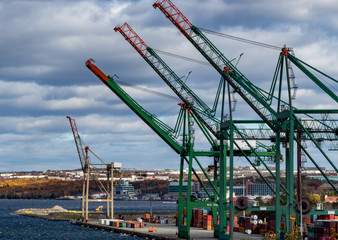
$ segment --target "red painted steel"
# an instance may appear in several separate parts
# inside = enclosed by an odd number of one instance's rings
[[[108,77],[96,66],[91,62],[96,62],[92,59],[90,59],[86,61],[86,65],[88,69],[89,68],[100,80],[104,82],[108,82],[109,78],[110,77]]]
[[[117,25],[114,29],[115,32],[119,31],[132,46],[145,58],[146,58],[145,52],[146,52],[148,47],[145,43],[138,35],[129,25],[129,24],[125,22],[122,26]]]
[[[154,9],[159,8],[169,19],[187,38],[190,38],[189,31],[193,25],[192,24],[180,11],[170,0],[157,0],[153,5]]]

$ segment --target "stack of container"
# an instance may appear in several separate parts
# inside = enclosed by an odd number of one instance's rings
[[[124,221],[116,219],[100,219],[99,222],[100,224],[105,225],[116,227],[125,228],[144,228],[145,226],[146,225],[142,222],[132,221]]]
[[[183,225],[186,226],[187,224],[187,210],[188,209],[184,208],[183,213]]]
[[[190,224],[191,227],[202,228],[206,230],[213,230],[213,224],[212,211],[208,212],[208,210],[204,209],[192,209],[192,216]],[[187,215],[186,208],[184,208],[183,217],[182,222],[181,223],[186,226],[187,224]],[[176,213],[176,226],[178,225],[178,221],[179,221],[178,217],[178,213]]]
[[[308,233],[308,239],[311,240],[317,239],[322,240],[329,240],[338,238],[338,216],[330,215],[320,215],[316,216],[305,215],[303,218],[303,225],[307,227]],[[234,226],[233,230],[235,231],[242,232],[265,235],[269,231],[275,232],[275,216],[273,215],[267,217],[264,221],[258,219],[257,215],[253,215],[250,217],[239,217],[238,222],[238,226]],[[280,230],[284,230],[286,227],[285,219],[282,218],[281,226]]]
[[[212,215],[208,215],[207,214],[203,215],[203,229],[206,230],[213,230],[213,220]]]
[[[145,216],[144,221],[146,222],[153,223],[164,224],[168,224],[169,222],[168,220],[163,218],[163,216],[153,216],[149,214],[145,214]]]
[[[238,224],[238,226],[235,226],[233,229],[233,231],[238,232],[244,232],[245,230],[245,217],[241,216],[242,217],[239,217],[237,222]]]
[[[242,216],[238,218],[238,227],[235,221],[233,230],[237,232],[245,232],[248,234],[252,234],[250,233],[257,234],[265,234],[268,230],[268,225],[261,220],[260,219],[259,220],[257,215],[251,215],[251,217],[246,217]]]
[[[202,228],[203,226],[203,210],[201,209],[193,209],[192,220],[192,226],[198,228]]]
[[[330,237],[336,236],[337,238],[338,234],[338,220],[332,220],[318,220],[314,221],[314,225],[307,225],[307,229],[308,231],[307,235],[309,240],[319,239],[322,240],[330,239]]]

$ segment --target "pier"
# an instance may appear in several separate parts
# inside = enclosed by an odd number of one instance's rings
[[[116,227],[100,224],[98,220],[89,220],[88,222],[76,221],[71,221],[72,224],[75,224],[80,226],[87,227],[109,231],[116,232],[114,233],[119,233],[131,235],[135,235],[139,237],[152,239],[165,240],[175,240],[179,239],[177,233],[178,232],[177,227],[173,224],[160,224],[146,223],[146,228],[124,228]],[[213,237],[213,231],[209,231],[198,228],[193,228],[192,226],[190,233],[190,239],[212,240],[217,239]],[[244,233],[234,232],[233,235],[233,239],[253,239],[251,240],[258,239],[263,239],[262,235],[251,234],[249,235]],[[157,228],[157,232],[149,232],[148,228]]]

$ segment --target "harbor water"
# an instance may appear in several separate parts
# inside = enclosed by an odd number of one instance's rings
[[[135,236],[126,235],[86,228],[71,224],[67,221],[48,221],[40,219],[21,216],[17,216],[12,214],[15,210],[26,208],[51,208],[57,205],[69,210],[81,210],[81,201],[77,200],[0,200],[0,239],[13,239],[17,240],[22,239],[32,239],[36,240],[49,239],[56,239],[60,240],[65,239],[100,239],[135,240],[142,239]],[[145,212],[150,210],[150,206],[149,201],[114,201],[114,210],[116,213],[121,212]],[[177,210],[176,204],[170,204],[159,201],[152,201],[152,211],[157,212],[172,212]],[[105,204],[96,202],[90,204],[90,209],[93,210],[99,206]]]

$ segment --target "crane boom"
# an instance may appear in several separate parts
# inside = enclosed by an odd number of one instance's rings
[[[79,158],[81,165],[81,167],[84,171],[84,166],[86,161],[85,160],[85,151],[83,147],[81,139],[77,129],[77,125],[76,124],[75,119],[74,119],[69,116],[66,117],[69,119],[69,120],[73,135],[77,150]]]
[[[155,52],[152,48],[150,48],[128,24],[129,23],[125,23],[121,26],[117,26],[114,28],[115,32],[119,31],[122,35],[133,47],[143,58],[155,71],[175,93],[185,105],[189,107],[194,114],[207,128],[215,137],[219,137],[217,131],[211,125],[220,122],[212,116],[212,111],[177,75]],[[198,105],[200,109],[196,109],[192,102],[187,99],[190,98]],[[183,90],[185,94],[183,96]]]
[[[182,148],[171,136],[173,130],[168,126],[153,115],[148,112],[141,106],[132,98],[116,83],[112,77],[107,76],[96,66],[92,63],[92,59],[86,60],[86,66],[111,90],[135,113],[154,131],[177,153],[179,154],[183,152]]]
[[[154,8],[159,8],[165,15],[180,31],[209,62],[221,75],[230,85],[247,103],[269,126],[271,129],[276,130],[275,124],[272,120],[276,118],[276,112],[265,100],[267,97],[263,91],[262,91],[248,80],[210,41],[205,35],[184,16],[170,0],[158,0],[153,5]]]
[[[307,69],[306,66],[310,66],[309,65],[297,58],[288,53],[287,58],[294,64],[303,72],[318,86],[324,91],[334,100],[337,102],[338,102],[338,98],[336,94],[327,86],[321,82],[318,78]],[[316,71],[318,72],[317,68]]]

